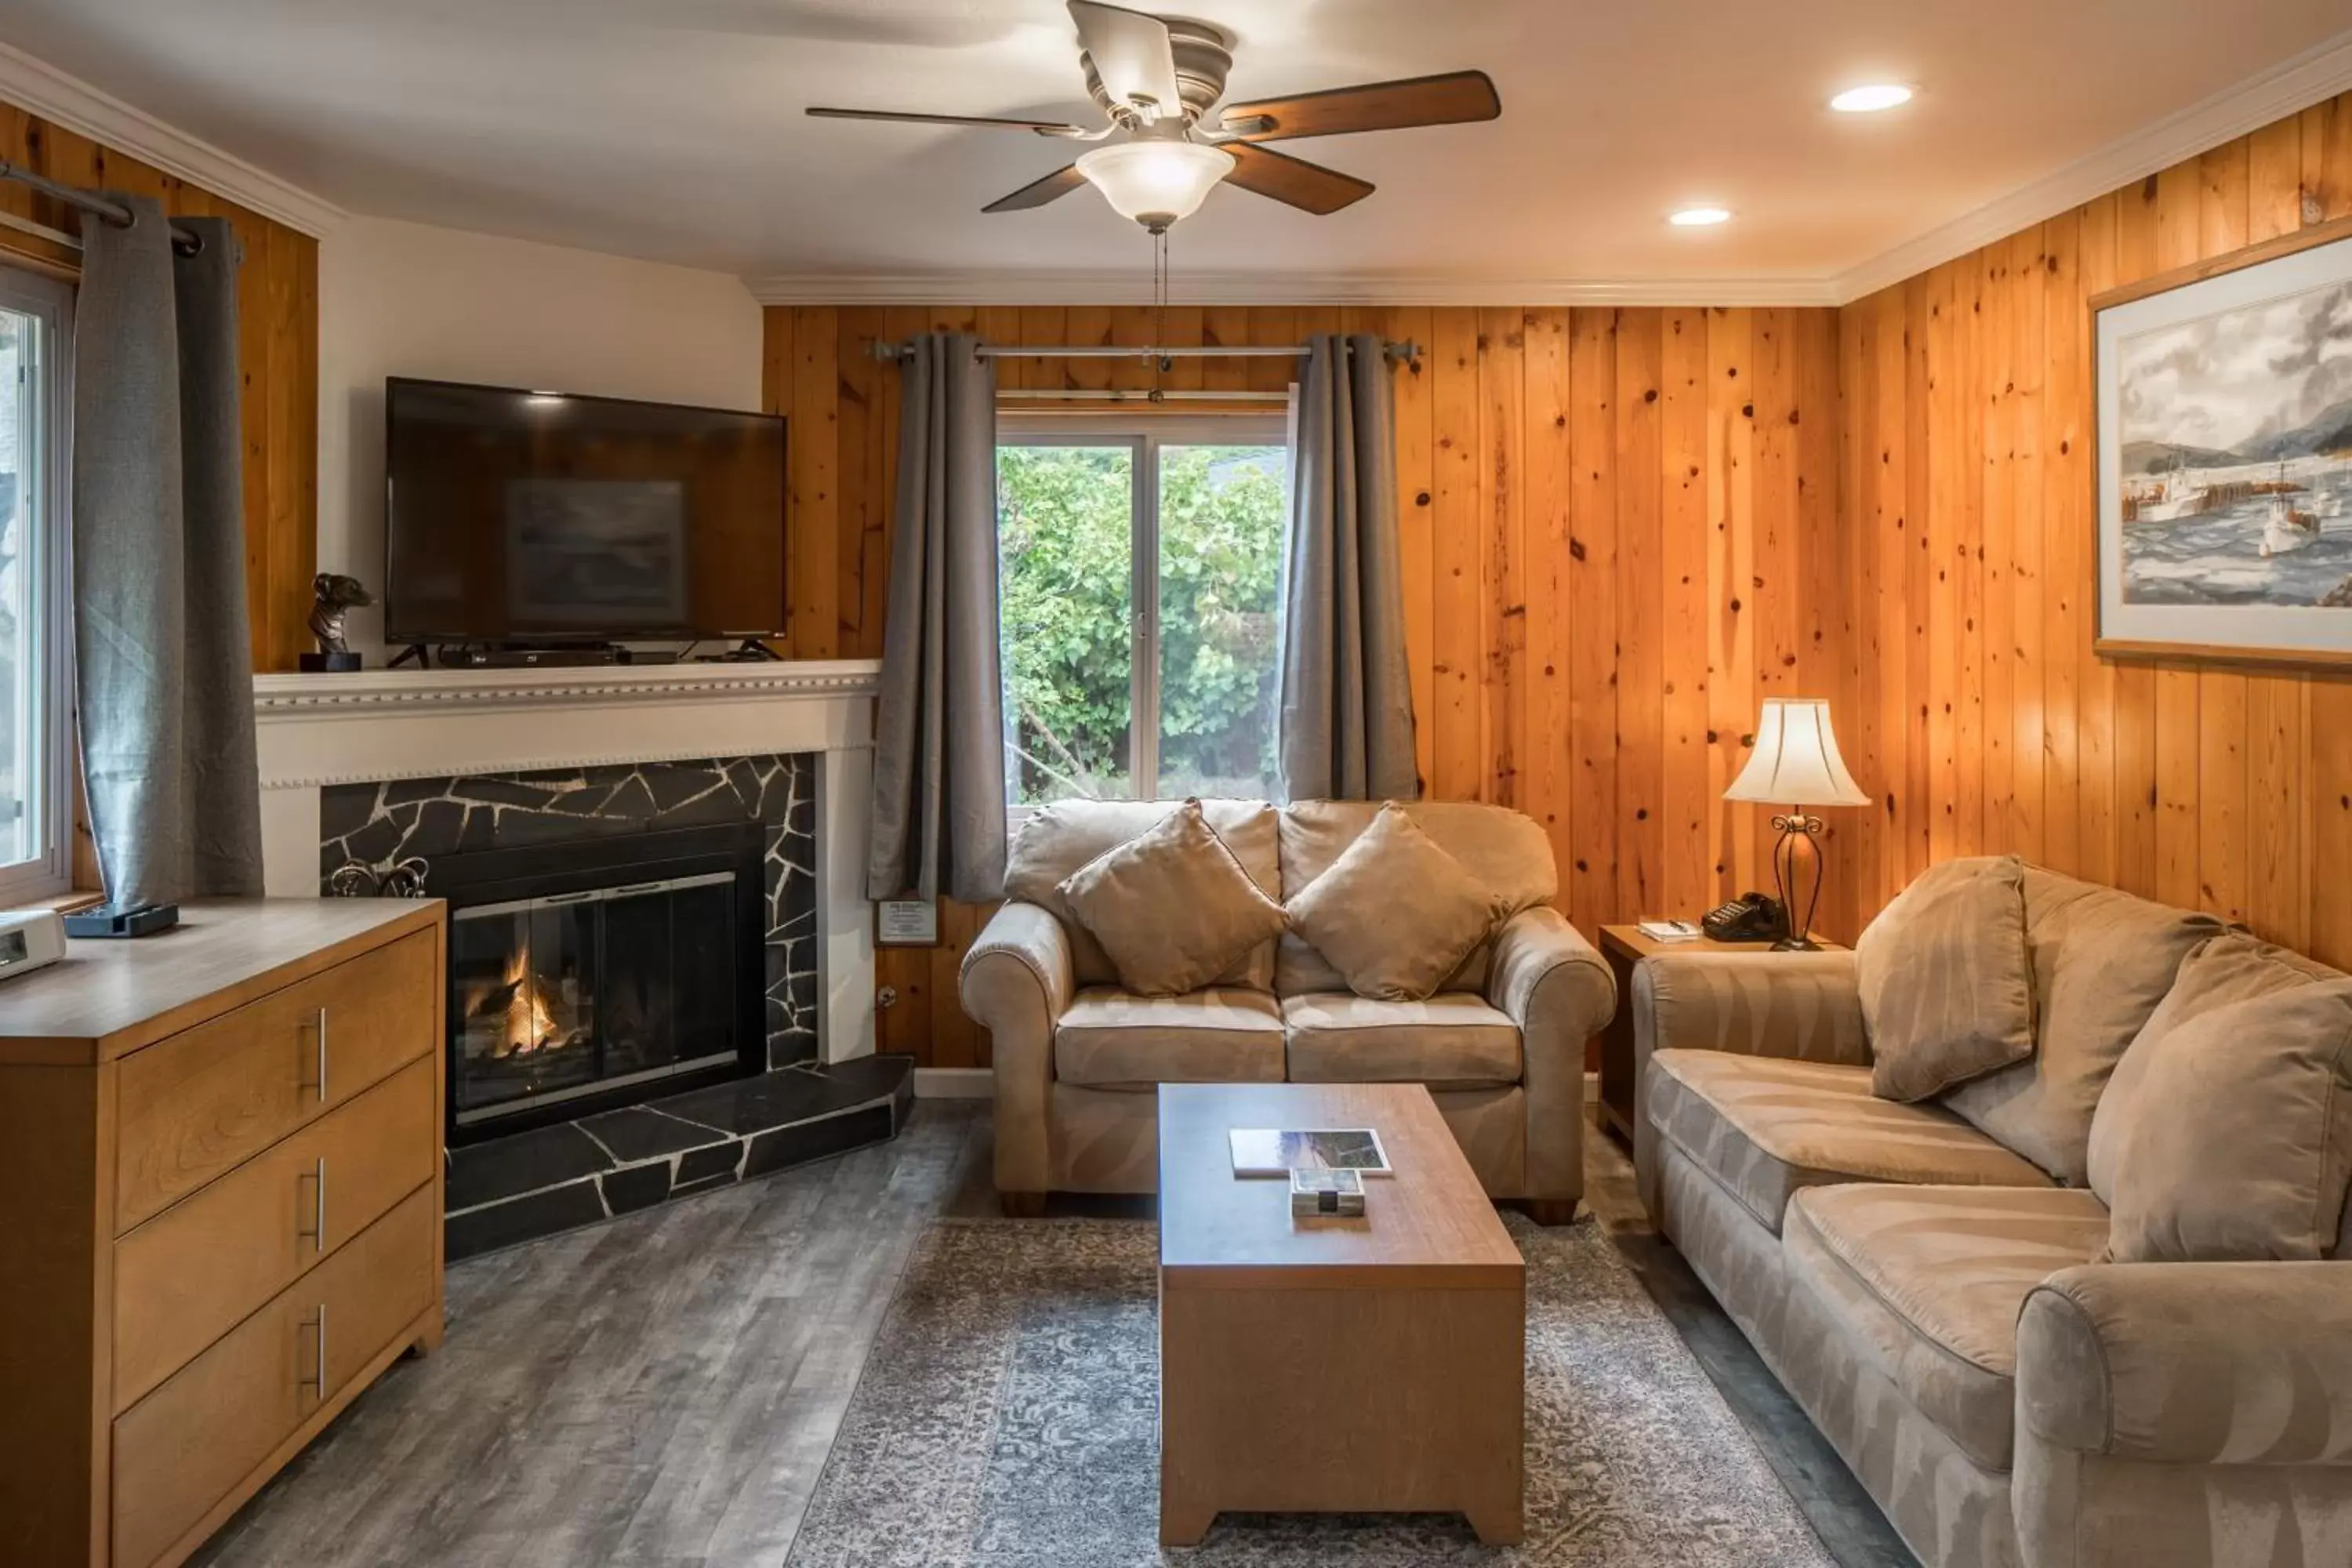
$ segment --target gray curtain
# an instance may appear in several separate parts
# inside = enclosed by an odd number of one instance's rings
[[[203,240],[195,255],[175,255],[164,214],[152,199],[115,195],[137,215],[127,227],[86,216],[75,335],[72,543],[79,737],[91,826],[110,904],[122,905],[261,892],[260,826],[244,559],[236,236],[224,219],[181,220]]]
[[[1280,764],[1288,798],[1413,799],[1420,795],[1406,647],[1396,498],[1392,392],[1382,340],[1373,334],[1314,336],[1299,395],[1293,509],[1282,598]]]
[[[894,532],[877,738],[867,887],[870,899],[951,897],[979,903],[1001,897],[1006,851],[1006,810],[999,655],[995,468],[995,381],[992,363],[976,358],[977,339],[966,333],[934,332],[917,339],[900,371],[900,411]]]

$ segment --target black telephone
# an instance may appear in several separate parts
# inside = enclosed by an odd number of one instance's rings
[[[1700,922],[1706,936],[1719,942],[1757,942],[1783,940],[1787,934],[1787,917],[1781,903],[1767,894],[1751,891],[1708,912]]]

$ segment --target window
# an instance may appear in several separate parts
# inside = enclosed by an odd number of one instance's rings
[[[1286,419],[1281,415],[1024,424],[1008,416],[998,456],[1001,590],[1008,799],[1015,808],[1057,798],[1172,798],[1190,795],[1269,797],[1276,794],[1279,594],[1291,479]]]
[[[61,891],[69,880],[68,715],[64,511],[67,334],[71,294],[64,285],[34,275],[0,268],[0,908]]]

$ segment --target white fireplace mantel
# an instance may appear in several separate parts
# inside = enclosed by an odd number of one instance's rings
[[[265,888],[272,896],[314,896],[320,889],[320,789],[331,784],[777,753],[815,754],[821,1049],[826,1061],[864,1055],[874,1049],[872,914],[863,889],[878,661],[845,660],[515,670],[379,670],[342,674],[257,675],[254,684],[263,820]]]

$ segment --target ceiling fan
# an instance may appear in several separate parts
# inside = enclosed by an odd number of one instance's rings
[[[1318,216],[1337,212],[1372,193],[1372,184],[1264,146],[1285,139],[1493,120],[1500,114],[1499,98],[1485,72],[1468,70],[1227,105],[1213,125],[1203,121],[1223,96],[1233,57],[1225,36],[1198,21],[1162,17],[1090,0],[1069,0],[1088,92],[1109,121],[1097,129],[1060,121],[824,107],[809,107],[810,116],[1013,129],[1070,141],[1103,142],[1066,166],[987,205],[990,214],[1040,206],[1091,182],[1118,212],[1158,234],[1194,211],[1221,180]]]

